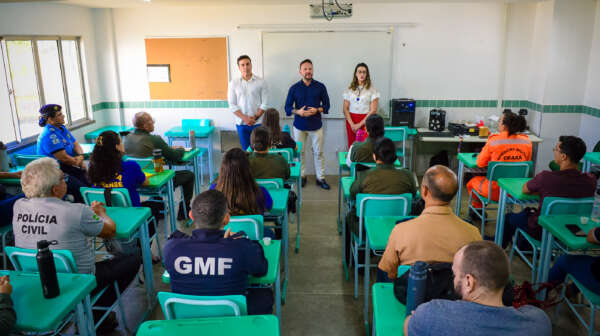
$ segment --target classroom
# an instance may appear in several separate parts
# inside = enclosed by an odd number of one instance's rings
[[[600,332],[596,311],[600,306],[600,71],[600,0],[62,0],[42,1],[0,0],[0,334],[162,335],[179,334],[278,335],[593,335]]]

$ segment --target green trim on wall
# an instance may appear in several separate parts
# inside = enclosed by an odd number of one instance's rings
[[[229,108],[228,102],[224,100],[196,100],[166,101],[161,100],[157,101],[133,101],[111,102],[102,102],[91,105],[93,112],[106,109],[131,108],[166,108],[170,109],[179,108]],[[600,117],[600,108],[596,108],[583,105],[543,105],[527,100],[502,100],[501,108],[524,108],[545,113],[582,113],[596,117]],[[460,100],[456,99],[450,100],[435,99],[431,100],[416,100],[416,108],[497,108],[498,104],[497,100]]]

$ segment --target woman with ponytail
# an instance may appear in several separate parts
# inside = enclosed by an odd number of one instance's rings
[[[500,161],[509,162],[530,161],[532,157],[532,145],[530,139],[526,134],[521,134],[527,129],[527,124],[524,117],[516,114],[509,110],[505,110],[499,122],[498,127],[499,133],[490,135],[484,147],[481,152],[477,157],[477,166],[482,168],[486,167],[490,161]],[[488,198],[489,182],[485,176],[476,176],[467,183],[467,188],[469,195],[473,189],[480,195]],[[491,200],[498,201],[499,197],[499,185],[493,180]],[[475,198],[473,198],[472,205],[476,208],[481,208],[482,204]]]

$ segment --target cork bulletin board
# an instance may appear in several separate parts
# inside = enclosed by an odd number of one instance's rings
[[[226,37],[212,37],[208,38],[145,38],[146,56],[151,78],[156,77],[152,75],[162,66],[162,71],[169,71],[162,77],[169,79],[155,82],[149,81],[150,95],[151,99],[164,100],[227,100],[228,72],[228,50]]]

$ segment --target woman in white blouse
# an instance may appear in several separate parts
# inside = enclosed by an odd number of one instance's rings
[[[372,86],[368,66],[364,63],[359,63],[355,68],[352,82],[349,87],[343,94],[344,101],[343,110],[346,120],[346,125],[348,144],[349,148],[355,140],[357,130],[365,128],[365,122],[368,115],[376,113],[380,96],[380,93]]]

